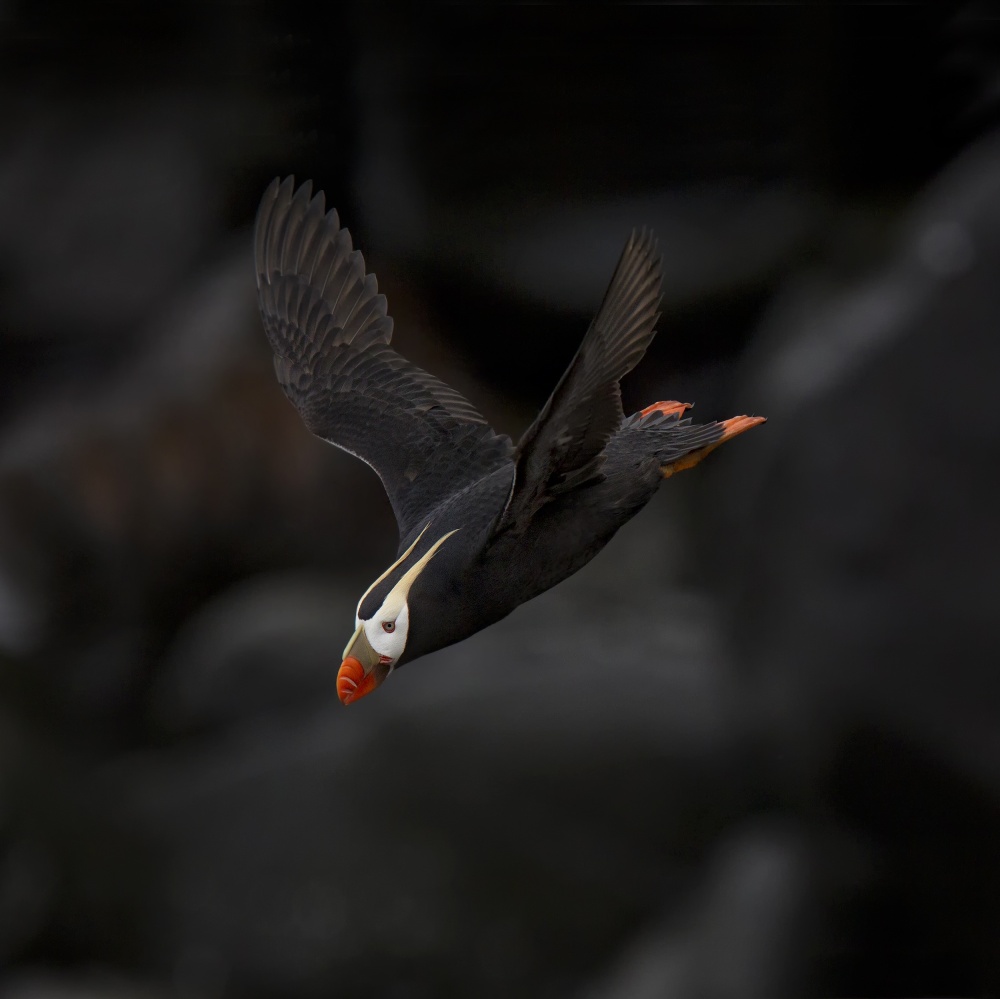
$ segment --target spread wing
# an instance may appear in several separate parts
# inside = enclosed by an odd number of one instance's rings
[[[444,498],[511,460],[512,446],[509,437],[497,435],[472,405],[448,385],[404,359],[389,346],[393,325],[374,275],[366,275],[362,254],[353,248],[349,231],[341,227],[335,209],[326,214],[323,192],[311,198],[310,181],[295,191],[292,176],[281,183],[276,178],[262,197],[254,232],[259,304],[264,328],[275,354],[275,371],[282,387],[310,431],[367,462],[379,474],[394,510],[402,540]]]
[[[515,483],[499,530],[523,530],[537,511],[546,503],[565,492],[599,478],[606,444],[620,427],[623,417],[618,381],[638,363],[654,336],[661,294],[660,260],[654,235],[644,232],[630,236],[599,310],[574,357],[543,409],[517,445]]]

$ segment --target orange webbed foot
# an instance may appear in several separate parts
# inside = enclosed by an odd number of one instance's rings
[[[744,415],[731,418],[719,424],[723,431],[722,436],[714,443],[691,452],[671,464],[662,467],[661,471],[664,478],[668,478],[677,473],[693,467],[702,461],[706,456],[723,443],[754,427],[766,422],[766,417]]]
[[[688,409],[693,407],[693,403],[687,403],[675,401],[661,401],[652,404],[641,410],[639,415],[644,417],[654,413],[661,413],[666,416],[676,415],[681,418]]]

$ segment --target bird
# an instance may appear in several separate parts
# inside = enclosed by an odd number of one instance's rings
[[[289,177],[272,181],[262,196],[255,223],[254,248],[259,308],[278,382],[310,432],[369,464],[380,478],[395,515],[399,538],[396,558],[365,590],[357,604],[353,631],[340,658],[336,692],[345,706],[369,694],[399,667],[475,634],[579,570],[651,499],[664,479],[694,466],[718,446],[766,420],[748,415],[698,425],[685,415],[692,403],[658,401],[631,415],[623,413],[619,381],[638,364],[654,336],[661,299],[661,258],[651,230],[631,232],[595,317],[548,400],[518,442],[495,431],[473,405],[452,387],[405,359],[390,346],[393,327],[386,300],[334,208],[326,211],[324,193]]]

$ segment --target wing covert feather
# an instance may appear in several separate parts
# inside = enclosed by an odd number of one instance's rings
[[[623,421],[619,380],[639,362],[654,336],[661,294],[661,261],[652,232],[631,233],[603,301],[576,354],[538,416],[519,441],[515,457],[515,482],[500,528],[522,531],[540,508],[560,494],[601,477],[604,449]]]
[[[399,355],[390,346],[393,324],[374,274],[367,274],[362,254],[354,248],[349,231],[341,227],[336,210],[326,211],[322,191],[312,198],[310,181],[295,190],[293,178],[272,182],[262,198],[254,231],[259,306],[265,331],[272,348],[277,379],[310,431],[362,459],[378,472],[397,517],[401,539],[444,498],[510,461],[512,448],[509,437],[496,435],[486,421],[460,393]]]

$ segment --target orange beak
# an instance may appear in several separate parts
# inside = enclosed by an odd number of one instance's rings
[[[344,659],[338,672],[337,683],[338,696],[343,704],[347,705],[373,691],[380,683],[388,671],[381,671],[377,668],[365,675],[363,667],[360,661],[352,656]]]
[[[365,635],[363,625],[359,625],[344,651],[342,664],[338,672],[337,683],[338,696],[343,704],[347,705],[369,693],[382,683],[388,675],[392,666],[392,660],[382,656],[372,648]]]

